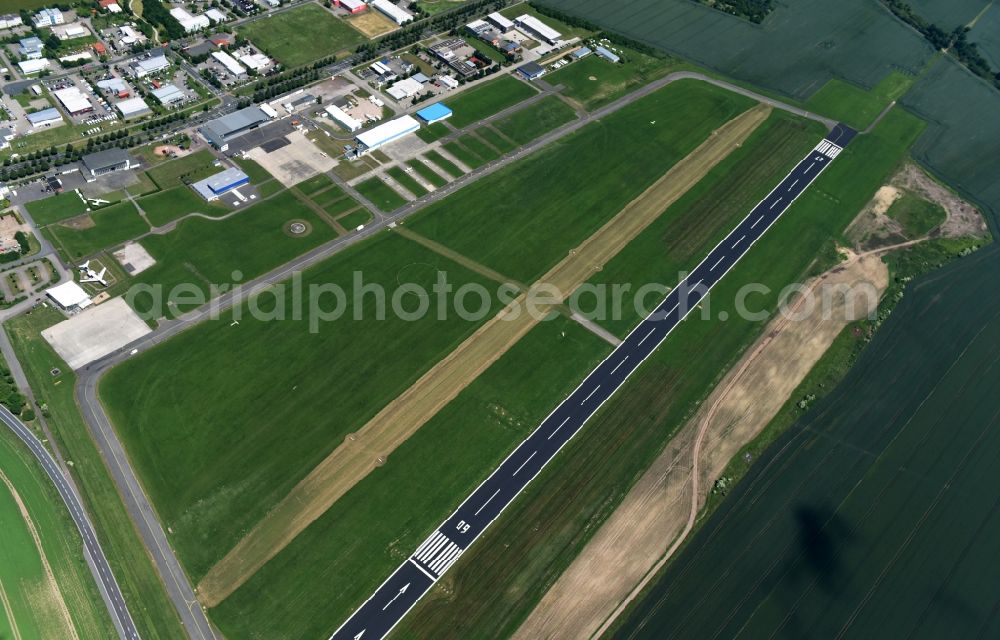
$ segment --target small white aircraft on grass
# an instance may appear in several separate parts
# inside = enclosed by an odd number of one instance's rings
[[[79,266],[81,276],[80,283],[96,282],[106,287],[108,286],[105,276],[107,271],[105,266],[100,272],[96,272],[94,269],[90,268],[90,262],[89,260]]]

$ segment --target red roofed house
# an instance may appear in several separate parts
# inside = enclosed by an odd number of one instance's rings
[[[348,11],[353,14],[359,13],[367,9],[368,5],[361,0],[334,0],[335,5]]]
[[[103,55],[107,53],[105,45],[101,42],[97,42],[93,44],[94,51],[99,55]]]

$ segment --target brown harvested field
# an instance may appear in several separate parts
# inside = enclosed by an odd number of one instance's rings
[[[869,294],[855,295],[851,303],[843,294],[832,297],[831,313],[824,313],[821,304],[808,311],[801,298],[791,309],[793,317],[777,316],[758,340],[723,379],[694,416],[633,487],[618,508],[549,590],[514,637],[520,640],[563,637],[582,638],[598,636],[680,546],[691,531],[713,485],[733,457],[765,428],[848,323],[869,313],[888,285],[888,270],[877,254],[853,255],[846,262],[808,283],[810,291],[856,285],[866,285]]]
[[[538,323],[533,314],[520,313],[512,319],[502,312],[489,321],[330,454],[257,524],[223,559],[210,570],[198,585],[199,600],[208,607],[215,606],[229,595],[387,457]],[[771,108],[761,104],[726,123],[554,267],[512,304],[522,309],[525,297],[547,292],[549,286],[568,295],[623,248],[757,129],[770,116]],[[488,277],[510,281],[496,273]],[[547,286],[544,291],[538,288],[542,282]]]
[[[376,38],[397,28],[397,25],[374,9],[369,9],[360,14],[347,18],[347,22],[353,27],[370,39]]]

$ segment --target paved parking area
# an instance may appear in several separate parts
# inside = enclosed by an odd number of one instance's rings
[[[286,136],[289,143],[283,145],[269,144],[264,147],[257,147],[247,152],[248,156],[259,164],[288,188],[319,173],[329,171],[337,162],[327,154],[323,152],[300,131],[296,130]]]
[[[150,328],[128,305],[123,298],[119,297],[84,310],[68,319],[44,330],[42,336],[68,364],[72,369],[76,370],[102,357],[151,332]]]

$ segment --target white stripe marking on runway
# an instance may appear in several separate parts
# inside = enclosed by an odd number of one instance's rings
[[[547,440],[552,438],[568,421],[570,417],[571,416],[567,416],[563,421],[547,438]]]
[[[618,363],[611,372],[611,376],[612,375],[627,361],[629,357],[627,355],[623,360]]]
[[[497,489],[481,506],[475,513],[474,515],[478,516],[483,509],[488,505],[499,492],[500,489]]]
[[[812,169],[815,165],[815,160],[814,162],[809,165],[809,166],[805,171],[806,174],[808,174]]]
[[[738,245],[745,239],[746,235],[743,235],[730,247],[734,249],[737,245]]]
[[[648,332],[642,339],[642,340],[638,343],[640,347],[645,341],[645,340],[649,338],[655,330],[655,327]]]
[[[798,184],[799,180],[800,179],[795,179],[793,183],[789,186],[788,191],[790,191]]]
[[[719,258],[719,260],[708,270],[713,271],[720,264],[724,261],[725,257],[726,256],[723,256]]]
[[[782,197],[778,197],[771,205],[768,210],[773,210],[775,206],[776,206],[782,201]]]
[[[524,467],[537,453],[537,451],[533,451],[529,457],[515,470],[512,476],[516,476]]]
[[[586,397],[583,401],[580,402],[580,405],[582,405],[588,401],[597,391],[600,387],[600,385],[597,385]]]
[[[453,544],[435,560],[433,565],[430,568],[433,572],[439,575],[442,573],[442,569],[447,563],[451,559],[457,555],[461,550],[458,546]]]
[[[751,225],[751,229],[752,229],[762,220],[764,216],[762,215]]]
[[[419,564],[411,558],[408,560],[430,579],[436,583],[437,578],[426,570]]]

